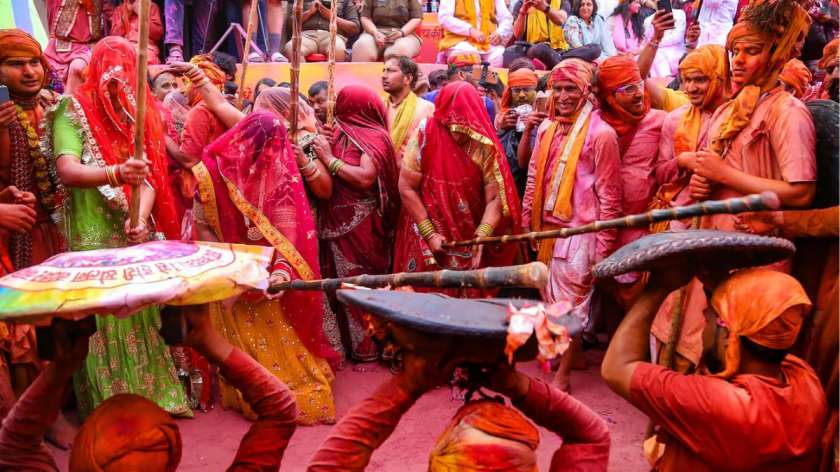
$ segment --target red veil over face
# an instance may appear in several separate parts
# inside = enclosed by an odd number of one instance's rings
[[[503,219],[495,230],[495,234],[505,234],[520,228],[520,202],[503,150],[488,116],[483,102],[476,89],[470,83],[459,81],[445,86],[437,97],[435,115],[427,121],[421,156],[421,164],[423,177],[421,192],[424,203],[436,227],[447,240],[462,240],[472,238],[484,212],[485,205],[483,176],[485,172],[453,137],[454,133],[464,134],[479,144],[483,151],[492,154],[492,162],[487,162],[499,188],[499,197],[502,201]],[[516,245],[485,246],[483,265],[509,265],[513,260],[516,250]],[[456,259],[468,264],[470,258],[453,256],[449,262],[451,266]],[[459,262],[455,268],[463,268]]]
[[[313,216],[285,127],[279,118],[268,112],[258,111],[249,115],[211,144],[205,151],[202,161],[212,181],[218,221],[208,214],[208,221],[221,236],[224,242],[233,243],[271,245],[277,252],[277,258],[290,266],[293,279],[311,280],[320,278],[318,255],[318,240]],[[287,291],[280,300],[285,315],[306,347],[315,355],[334,363],[338,356],[331,347],[323,331],[323,296],[321,292]],[[262,238],[255,241],[249,237],[245,221],[246,215],[252,225],[259,229]],[[202,202],[211,196],[202,195]],[[205,213],[212,211],[205,205]]]
[[[96,140],[106,165],[120,164],[133,155],[134,123],[136,108],[135,92],[136,88],[136,58],[135,47],[124,38],[111,36],[103,39],[93,48],[86,81],[74,92],[74,96],[83,110],[93,136]],[[144,146],[150,169],[147,180],[156,191],[154,215],[158,229],[164,232],[169,239],[180,239],[180,228],[167,171],[167,159],[164,141],[164,131],[159,110],[153,94],[147,84],[146,91],[146,102]],[[123,189],[130,200],[131,187],[126,185]]]

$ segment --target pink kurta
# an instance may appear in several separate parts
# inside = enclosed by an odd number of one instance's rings
[[[45,55],[50,65],[56,72],[62,80],[66,80],[69,65],[75,59],[89,60],[91,49],[94,43],[103,37],[103,20],[104,14],[102,0],[92,0],[93,11],[89,12],[83,7],[81,0],[46,0],[48,15],[49,40]]]
[[[760,177],[791,182],[811,182],[816,180],[815,133],[811,116],[804,104],[779,87],[769,93],[761,99],[749,123],[733,141],[724,159],[727,163],[738,169]],[[684,312],[683,327],[676,351],[694,364],[699,362],[702,352],[702,333],[705,322],[703,311],[707,306],[706,296],[698,282],[693,282],[684,302]],[[666,342],[670,336],[674,298],[672,294],[662,306],[652,326],[651,332],[659,341]],[[735,215],[715,215],[701,220],[701,228],[735,231]],[[712,136],[716,136],[731,107],[731,102],[719,108],[712,117],[708,133],[699,148],[704,149]],[[718,199],[743,196],[731,188],[717,186],[709,199]],[[788,264],[779,265],[780,270],[787,269]]]
[[[563,221],[553,216],[548,208],[544,211],[543,221],[547,224],[559,227],[572,227],[587,224],[597,220],[620,217],[622,213],[619,152],[617,138],[614,130],[593,113],[581,153],[577,163],[572,199],[573,214],[570,220]],[[615,249],[616,234],[613,230],[579,235],[557,240],[555,244],[549,282],[543,293],[543,298],[550,303],[565,301],[570,303],[581,316],[588,316],[593,284],[591,267]],[[535,180],[537,173],[537,158],[532,158],[529,165],[528,179],[523,202],[523,224],[525,231],[530,231],[531,212],[536,184],[548,189],[558,158],[562,151],[559,147],[562,140],[558,136],[553,142],[547,164],[549,169],[545,174],[545,181],[537,184]],[[539,149],[539,140],[550,138],[542,135],[549,122],[545,122],[540,129],[535,149]],[[548,191],[543,194],[548,199]]]

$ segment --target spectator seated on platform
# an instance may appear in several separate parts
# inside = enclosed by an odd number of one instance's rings
[[[415,32],[422,22],[422,6],[418,0],[381,0],[365,2],[364,8],[361,13],[361,25],[364,32],[359,37],[354,44],[352,50],[352,61],[357,62],[375,62],[391,56],[404,56],[411,58],[419,54],[421,47],[421,41]]]
[[[563,27],[571,10],[571,3],[567,0],[518,0],[513,5],[512,11],[514,19],[513,28],[513,34],[517,41],[513,46],[506,48],[504,64],[508,64],[513,60],[520,57],[538,58],[553,52],[561,52],[567,50],[569,46],[565,38]]]
[[[495,67],[502,67],[504,49],[512,33],[512,16],[504,0],[441,0],[438,12],[438,20],[444,31],[443,37],[439,43],[439,49],[446,57],[464,52],[479,53],[481,62],[486,62]],[[483,21],[484,18],[489,18],[489,21]]]
[[[303,13],[301,19],[301,61],[305,63],[311,54],[328,54],[330,45],[329,25],[330,21],[330,1],[312,0],[303,0]],[[346,48],[348,37],[358,34],[360,30],[359,13],[351,0],[333,0],[338,1],[337,10],[338,15],[335,60],[343,63],[346,59]],[[288,7],[286,17],[286,31],[291,31],[291,20],[293,16],[292,2],[288,2]],[[292,58],[292,40],[285,45],[284,53],[287,58]]]
[[[572,10],[572,15],[564,25],[565,38],[571,49],[593,44],[599,46],[601,50],[600,59],[602,60],[617,54],[607,20],[598,11],[598,2],[594,0],[575,0]]]
[[[136,45],[139,41],[139,18],[140,0],[127,0],[115,9],[111,18],[111,35],[124,37],[132,43]],[[156,65],[160,63],[159,52],[159,45],[163,38],[164,30],[159,9],[155,3],[151,1],[149,14],[148,51],[147,49],[148,64]]]
[[[480,68],[480,59],[478,53],[460,53],[456,55],[450,55],[448,59],[448,67],[446,71],[447,78],[446,83],[463,80],[469,83],[479,90]],[[490,120],[493,121],[495,117],[495,106],[492,100],[485,95],[483,98]],[[443,85],[439,88],[422,96],[423,99],[435,103],[439,92]]]

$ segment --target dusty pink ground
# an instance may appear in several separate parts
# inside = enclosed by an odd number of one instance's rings
[[[461,403],[449,401],[449,388],[441,388],[424,395],[404,417],[394,433],[374,455],[367,470],[373,472],[407,472],[427,470],[428,452],[437,436],[457,409]],[[611,392],[601,380],[595,364],[601,359],[598,353],[589,352],[588,357],[592,366],[588,371],[575,371],[572,376],[573,394],[602,416],[608,423],[612,436],[610,470],[627,472],[647,470],[639,447],[647,419],[628,403]],[[250,424],[238,414],[216,408],[208,413],[197,413],[196,419],[178,421],[184,445],[180,471],[206,472],[223,471],[232,459],[239,442]],[[339,416],[368,394],[390,374],[386,368],[378,365],[363,365],[347,368],[337,374],[334,391]],[[298,427],[285,454],[281,471],[303,471],[310,458],[329,431],[330,426]],[[543,429],[539,452],[540,470],[547,471],[552,454],[560,444],[560,439]],[[68,453],[53,449],[57,462],[66,471]],[[532,363],[520,367],[532,375],[538,375],[536,365]]]

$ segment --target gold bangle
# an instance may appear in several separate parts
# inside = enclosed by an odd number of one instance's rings
[[[105,172],[106,180],[110,187],[115,188],[120,186],[119,182],[116,176],[116,164],[111,166],[107,166],[104,168]]]
[[[482,237],[490,236],[494,233],[494,227],[487,223],[482,223],[478,225],[475,233],[477,236]]]
[[[329,164],[328,169],[331,174],[335,176],[343,165],[344,165],[344,162],[337,158],[333,158],[333,159]]]
[[[430,218],[427,218],[417,224],[417,227],[420,235],[424,240],[428,240],[436,231],[435,225]]]
[[[305,181],[310,182],[316,180],[320,177],[320,170],[316,168],[313,172],[304,176]]]

